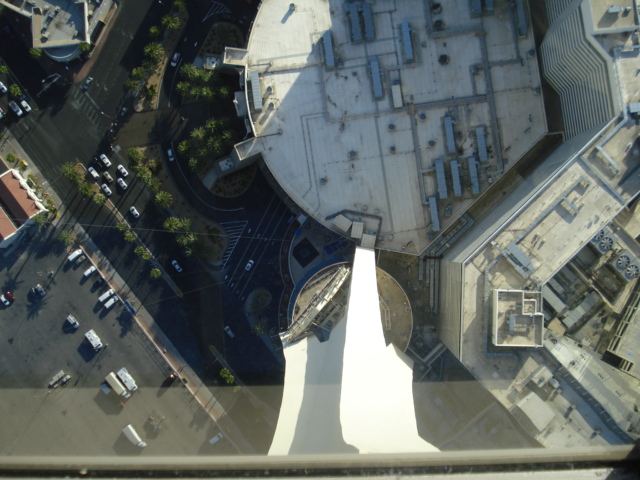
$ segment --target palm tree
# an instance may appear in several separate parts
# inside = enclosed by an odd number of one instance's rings
[[[125,231],[123,236],[125,241],[131,243],[135,241],[136,239],[136,235],[130,230],[126,230],[128,231]]]
[[[136,67],[132,70],[131,74],[131,78],[132,78],[139,81],[142,80],[146,79],[148,76],[148,71],[142,67]]]
[[[135,164],[139,164],[143,159],[143,155],[141,151],[135,148],[129,148],[127,151],[127,156],[130,162]]]
[[[166,28],[167,30],[174,31],[179,29],[181,25],[181,21],[179,17],[169,14],[162,17],[161,22],[162,26]]]
[[[220,124],[216,118],[211,118],[205,123],[205,127],[208,131],[210,134],[214,134]]]
[[[128,228],[128,224],[125,222],[119,222],[116,224],[116,228],[120,231],[123,232],[127,230]]]
[[[136,80],[132,78],[130,78],[125,81],[124,88],[128,91],[132,91],[136,89],[138,85],[139,82]]]
[[[185,63],[181,66],[180,71],[180,75],[190,81],[192,81],[196,79],[198,75],[198,69],[192,64]]]
[[[8,74],[9,71],[7,66],[3,64],[1,64],[0,67],[0,74]]]
[[[71,230],[63,230],[58,237],[58,241],[60,241],[63,245],[67,246],[71,246],[75,243],[77,239],[77,235],[75,231]]]
[[[156,194],[155,199],[156,204],[162,208],[166,208],[170,207],[173,202],[173,198],[171,194],[165,191],[161,191]]]
[[[173,8],[180,13],[184,13],[186,10],[186,5],[184,1],[185,0],[174,0],[172,4]]]
[[[85,42],[81,42],[79,45],[79,48],[82,53],[87,53],[91,50],[91,46],[89,43]]]
[[[147,187],[153,192],[159,192],[161,185],[162,187],[161,182],[158,178],[152,177],[146,184]]]
[[[158,26],[152,26],[149,31],[149,35],[152,40],[158,40],[162,34],[162,29]]]
[[[204,100],[207,101],[211,101],[215,98],[215,94],[213,90],[211,88],[207,87],[203,87],[201,90],[201,94]]]
[[[79,186],[79,185],[82,180],[81,173],[77,170],[76,165],[72,162],[65,162],[61,167],[62,174],[64,175],[75,184]]]
[[[157,268],[153,268],[150,272],[150,278],[155,279],[161,278],[162,274],[161,270]]]
[[[16,84],[12,84],[11,86],[10,84],[9,91],[10,95],[17,98],[18,97],[22,96],[22,91],[18,85]]]
[[[163,227],[169,232],[174,233],[179,230],[180,225],[180,221],[181,220],[176,217],[168,217],[163,223]]]
[[[157,63],[161,59],[164,54],[164,49],[161,44],[156,42],[152,42],[144,47],[144,52],[145,56]]]
[[[41,58],[42,54],[42,50],[38,48],[32,48],[29,50],[29,54],[30,54],[32,58],[37,59]]]
[[[178,152],[182,155],[186,155],[189,152],[190,148],[190,144],[188,140],[183,140],[183,141],[179,143],[177,148]]]
[[[145,247],[141,246],[137,246],[134,250],[134,252],[144,260],[146,261],[151,260],[152,256],[151,254]]]
[[[190,93],[195,99],[200,99],[201,96],[202,88],[197,86],[192,86]]]
[[[105,195],[101,193],[96,193],[92,198],[94,202],[98,205],[103,205],[105,204],[107,199]]]
[[[191,133],[191,138],[197,141],[202,142],[203,142],[206,136],[206,132],[205,128],[201,127],[196,127]]]
[[[193,244],[196,240],[195,234],[191,233],[185,233],[177,235],[176,240],[176,241],[179,245],[186,246]]]
[[[185,95],[189,92],[190,88],[190,86],[188,82],[180,82],[176,85],[176,89],[180,95]]]
[[[89,197],[94,193],[94,185],[87,182],[83,181],[79,183],[78,188],[80,194],[84,196]]]
[[[179,224],[178,222],[179,228],[179,230],[183,232],[188,232],[190,231],[191,223],[191,219],[187,218],[179,218]]]

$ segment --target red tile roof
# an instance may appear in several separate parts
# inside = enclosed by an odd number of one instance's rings
[[[28,219],[36,214],[40,211],[34,199],[29,195],[29,191],[21,184],[21,180],[14,171],[10,170],[0,177],[0,201],[5,209],[5,213],[11,218],[18,227],[25,223]]]

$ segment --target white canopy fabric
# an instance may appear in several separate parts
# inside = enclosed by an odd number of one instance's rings
[[[412,390],[412,361],[392,345],[386,347],[382,329],[377,288],[374,250],[357,248],[353,268],[347,313],[333,329],[329,340],[322,343],[313,335],[284,348],[286,361],[285,384],[279,419],[269,455],[352,453],[386,453],[439,451],[435,447],[422,439],[417,432]]]

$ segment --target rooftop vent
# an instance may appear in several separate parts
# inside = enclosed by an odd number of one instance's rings
[[[450,57],[448,55],[444,54],[443,54],[439,56],[438,61],[440,64],[441,65],[445,65],[449,64],[450,61]]]
[[[434,23],[433,27],[435,31],[440,31],[444,30],[445,26],[445,25],[444,21],[440,20],[436,20]]]

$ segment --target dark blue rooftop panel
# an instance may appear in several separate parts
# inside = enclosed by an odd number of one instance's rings
[[[429,203],[431,219],[432,227],[433,231],[437,232],[440,231],[440,225],[438,212],[437,205],[437,200],[435,196],[431,196],[433,197],[429,197]]]
[[[494,0],[485,0],[485,10],[488,12],[493,12],[494,10]]]
[[[444,119],[445,132],[447,147],[447,151],[450,155],[456,153],[456,149],[455,138],[453,127],[453,119],[449,116],[445,116]]]
[[[404,21],[406,22],[402,22],[401,27],[402,40],[404,48],[405,60],[407,62],[414,62],[414,56],[412,42],[411,31],[411,27],[408,21]]]
[[[371,4],[369,3],[364,3],[362,6],[363,17],[364,21],[365,35],[365,39],[370,41],[375,39],[375,32],[372,13]]]
[[[480,193],[480,189],[478,175],[477,163],[474,156],[468,157],[468,164],[471,181],[472,193],[476,195]]]
[[[375,99],[381,98],[384,96],[381,79],[380,71],[379,62],[377,57],[373,57],[369,62],[370,66],[374,95]]]
[[[460,178],[458,161],[453,159],[450,163],[453,185],[454,197],[462,197],[462,191]]]
[[[323,35],[322,39],[324,52],[325,63],[328,68],[333,68],[335,65],[335,59],[333,50],[332,39],[330,31],[326,31]]]
[[[438,158],[435,162],[436,171],[436,175],[438,194],[440,199],[447,199],[448,195],[444,166],[442,158]]]
[[[351,27],[352,39],[355,42],[362,42],[362,35],[358,11],[358,5],[355,3],[348,3],[347,6],[351,23]]]
[[[474,16],[480,16],[482,13],[482,4],[481,0],[470,0],[471,8],[471,15]]]
[[[477,126],[476,129],[477,148],[478,152],[479,160],[483,163],[488,161],[488,156],[486,139],[486,135],[484,126]]]
[[[528,29],[526,14],[523,0],[515,0],[516,5],[518,34],[520,37],[524,37],[527,35]]]

